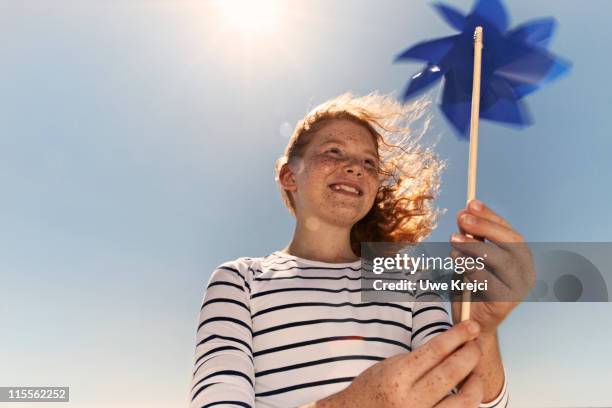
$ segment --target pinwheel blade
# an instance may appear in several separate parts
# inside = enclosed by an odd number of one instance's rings
[[[424,70],[416,74],[412,77],[410,82],[403,95],[403,100],[406,101],[412,97],[424,91],[432,85],[443,76],[443,72],[441,71],[439,67],[432,65],[428,65]]]
[[[459,137],[468,140],[470,135],[468,135],[471,109],[471,101],[470,94],[465,92],[461,82],[457,78],[454,73],[449,72],[445,76],[444,88],[440,107],[446,118],[455,129]]]
[[[551,70],[556,66],[556,58],[546,50],[537,48],[517,47],[511,51],[515,54],[511,57],[509,62],[496,68],[494,72],[496,76],[504,78],[513,82],[522,84],[535,85],[540,83],[551,74]],[[563,70],[560,66],[559,68],[559,75]]]
[[[571,62],[562,58],[556,57],[553,64],[545,78],[543,79],[542,84],[543,85],[553,81],[570,72],[572,66]]]
[[[471,14],[478,16],[490,23],[501,32],[504,32],[508,29],[509,21],[507,13],[500,0],[478,0]]]
[[[512,83],[512,81],[508,81],[512,84],[515,93],[519,99],[539,89],[546,84],[551,82],[570,72],[572,66],[570,62],[560,58],[556,58],[552,66],[546,76],[542,79],[541,83],[534,85],[527,84],[521,83]]]
[[[426,89],[434,83],[443,75],[445,79],[440,108],[461,139],[468,139],[470,119],[473,72],[473,35],[476,26],[482,26],[484,31],[484,47],[482,55],[481,76],[480,117],[505,124],[522,127],[533,123],[522,98],[571,71],[571,63],[552,54],[546,49],[556,28],[556,21],[551,17],[532,20],[509,30],[509,17],[501,0],[477,0],[469,15],[463,15],[460,11],[441,3],[434,4],[434,8],[450,26],[459,31],[456,35],[418,43],[397,56],[395,62],[407,60],[425,61],[427,65],[424,70],[412,78],[402,96],[405,101]]]
[[[440,107],[447,120],[455,129],[459,138],[465,140],[469,140],[469,120],[471,108],[471,102],[462,102],[464,103],[445,104],[441,104]]]
[[[466,23],[466,17],[462,13],[455,9],[447,5],[441,3],[437,3],[433,5],[433,6],[446,22],[454,28],[459,31],[463,31],[465,27]]]
[[[534,124],[527,108],[523,101],[508,99],[497,99],[494,104],[486,110],[482,111],[480,115],[481,118],[510,125],[521,128]]]
[[[425,61],[433,65],[439,65],[440,63],[449,52],[460,35],[455,35],[451,36],[429,41],[422,42],[404,51],[395,58],[394,62],[409,60],[414,60]]]
[[[548,46],[554,32],[556,25],[555,18],[549,17],[530,21],[520,25],[508,32],[508,38],[534,46],[545,48]]]
[[[521,126],[526,126],[532,123],[529,113],[524,103],[518,99],[513,88],[508,82],[501,78],[492,78],[487,87],[481,96],[481,109],[480,116],[481,118],[513,125]]]

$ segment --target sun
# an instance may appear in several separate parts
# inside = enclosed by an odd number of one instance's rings
[[[278,33],[283,17],[283,8],[285,3],[280,0],[217,0],[213,4],[218,16],[217,23],[223,26],[223,31],[231,31],[244,37],[249,37],[263,35],[269,35]]]

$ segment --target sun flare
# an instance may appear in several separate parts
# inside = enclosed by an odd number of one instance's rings
[[[279,0],[218,0],[213,3],[218,14],[218,24],[222,25],[224,31],[231,31],[242,36],[247,37],[255,36],[265,34],[274,34],[278,32],[283,16],[283,3]]]

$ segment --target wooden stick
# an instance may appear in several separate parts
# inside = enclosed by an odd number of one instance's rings
[[[471,111],[468,173],[467,196],[467,203],[476,198],[477,164],[478,140],[479,112],[481,73],[481,66],[483,42],[483,28],[479,26],[475,28],[474,39],[474,54],[473,81]],[[462,294],[461,315],[461,322],[470,318],[470,308],[471,292],[465,289]]]

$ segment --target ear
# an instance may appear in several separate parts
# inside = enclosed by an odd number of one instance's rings
[[[288,163],[282,164],[279,174],[279,181],[283,189],[291,191],[297,191],[297,186],[295,180],[295,174],[292,170]]]

